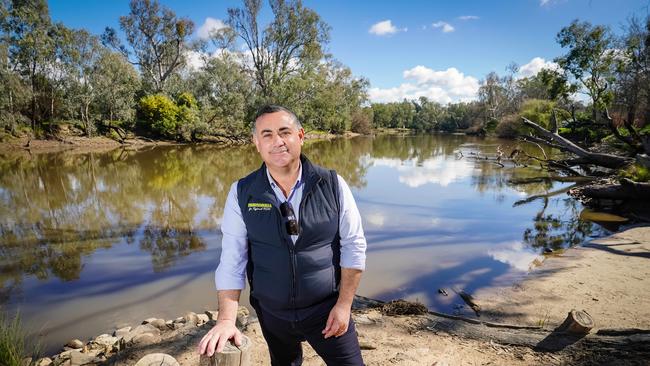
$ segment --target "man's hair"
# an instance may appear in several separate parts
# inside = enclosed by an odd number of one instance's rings
[[[295,125],[298,129],[302,128],[301,123],[297,117],[292,111],[285,107],[278,105],[264,105],[257,111],[252,128],[253,135],[255,133],[256,127],[256,122],[258,118],[265,114],[280,112],[284,112],[288,114]]]

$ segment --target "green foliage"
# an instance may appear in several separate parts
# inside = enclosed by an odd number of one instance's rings
[[[191,93],[187,92],[182,92],[176,99],[176,104],[180,107],[193,108],[197,108],[197,102],[193,95]]]
[[[139,121],[152,130],[162,136],[176,138],[179,108],[169,97],[161,94],[155,94],[146,96],[140,99],[139,103],[138,114]]]
[[[636,182],[650,182],[650,171],[647,167],[636,164],[634,164],[627,168],[628,169],[622,170],[618,176],[627,178]]]
[[[614,79],[614,67],[615,53],[612,47],[614,40],[608,27],[597,25],[595,26],[588,22],[580,22],[576,19],[568,26],[561,29],[556,38],[558,43],[564,48],[568,48],[567,54],[556,59],[560,67],[572,75],[586,91],[592,102],[592,116],[595,121],[598,112],[603,110],[613,101],[613,93],[610,86]]]
[[[28,336],[22,327],[22,323],[20,318],[20,314],[16,314],[12,320],[8,319],[4,311],[0,311],[0,364],[8,366],[23,366],[22,360],[27,357],[37,358],[40,351],[40,343],[31,348],[31,354],[29,353]]]

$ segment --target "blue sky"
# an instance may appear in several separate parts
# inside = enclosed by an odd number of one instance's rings
[[[522,75],[533,73],[564,52],[555,41],[556,33],[575,18],[609,26],[618,33],[628,17],[635,15],[645,18],[650,10],[650,0],[545,0],[471,1],[353,1],[333,0],[325,1],[303,0],[304,5],[315,10],[332,28],[328,50],[337,59],[351,68],[355,75],[363,76],[371,82],[370,95],[372,101],[388,101],[424,95],[443,103],[474,98],[480,81],[490,70],[503,74],[507,65],[513,61],[522,67]],[[118,16],[128,14],[128,0],[101,1],[97,0],[61,0],[49,2],[52,19],[74,28],[84,28],[99,35],[107,25],[119,29]],[[209,1],[163,0],[160,2],[175,11],[178,15],[188,17],[195,22],[197,30],[211,23],[205,19],[225,20],[227,8],[242,5],[240,0]],[[269,8],[262,12],[262,21],[268,21],[270,13]]]

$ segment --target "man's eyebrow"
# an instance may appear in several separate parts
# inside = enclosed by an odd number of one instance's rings
[[[263,129],[261,132],[262,134],[268,132],[272,132],[272,130],[267,128],[268,129]]]

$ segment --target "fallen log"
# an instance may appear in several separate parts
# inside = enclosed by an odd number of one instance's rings
[[[626,178],[620,179],[620,184],[607,184],[597,183],[579,188],[579,194],[590,198],[599,199],[611,199],[618,200],[637,199],[646,200],[650,199],[650,183],[644,183],[634,182]]]
[[[595,177],[585,176],[564,176],[553,175],[549,176],[544,176],[527,178],[513,179],[508,180],[508,183],[515,184],[521,184],[540,183],[545,182],[549,183],[554,181],[561,182],[574,182],[581,183],[590,182],[596,179]]]
[[[582,158],[586,159],[593,164],[613,169],[617,169],[632,162],[633,160],[629,158],[608,154],[591,152],[577,145],[571,141],[557,133],[552,132],[531,121],[524,117],[522,117],[524,125],[531,127],[538,133],[548,140],[541,139],[543,140],[541,142],[549,143],[555,147],[557,147],[566,152],[572,153]]]

